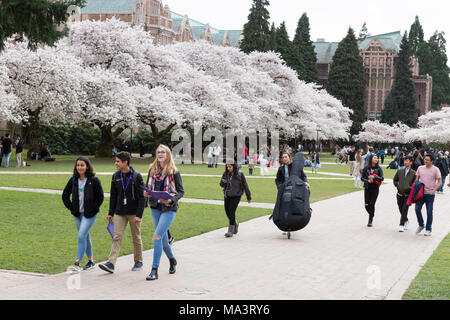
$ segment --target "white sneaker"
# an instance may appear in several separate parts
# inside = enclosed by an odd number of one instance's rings
[[[420,226],[419,226],[416,231],[416,234],[420,234],[420,232],[425,228]]]
[[[406,221],[404,224],[404,229],[405,231],[408,230],[409,221]]]
[[[431,231],[426,230],[424,234],[424,236],[431,236]]]
[[[404,226],[400,225],[399,228],[399,232],[404,232],[405,229]]]

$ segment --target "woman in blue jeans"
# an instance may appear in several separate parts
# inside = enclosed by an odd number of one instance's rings
[[[78,232],[78,245],[76,261],[71,267],[74,271],[81,272],[80,264],[83,258],[85,253],[89,261],[82,270],[92,269],[95,265],[93,257],[92,245],[89,232],[96,220],[99,209],[103,202],[104,196],[100,180],[96,177],[92,166],[88,158],[84,157],[79,157],[76,162],[73,175],[69,180],[63,192],[62,199],[66,208],[70,210],[73,216]]]
[[[152,269],[146,280],[154,280],[158,279],[158,270],[162,253],[164,251],[169,260],[170,264],[169,273],[173,275],[176,271],[175,267],[177,263],[168,240],[168,230],[175,218],[178,207],[178,201],[183,197],[184,193],[181,176],[175,165],[170,149],[164,145],[159,145],[156,151],[157,156],[154,162],[150,165],[148,175],[147,184],[147,188],[152,191],[166,191],[172,198],[168,200],[160,199],[156,199],[146,192],[144,194],[147,198],[151,208],[155,231],[153,237],[154,251]]]

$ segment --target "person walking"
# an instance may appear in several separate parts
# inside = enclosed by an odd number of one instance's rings
[[[399,169],[396,173],[393,179],[393,183],[397,189],[397,202],[399,210],[401,215],[399,227],[399,232],[404,232],[408,227],[409,222],[407,217],[409,208],[407,201],[411,191],[412,186],[416,178],[416,173],[411,167],[413,161],[412,157],[408,156],[403,160],[405,165],[403,169]]]
[[[356,155],[355,146],[351,146],[350,150],[347,155],[348,159],[347,159],[349,164],[350,174],[351,177],[353,175],[356,163]]]
[[[443,189],[445,184],[446,178],[449,173],[449,168],[447,160],[442,152],[439,152],[436,160],[434,165],[440,170],[442,183],[441,184],[440,188],[438,188],[437,193],[443,193],[444,189]]]
[[[143,158],[145,154],[145,146],[144,141],[142,138],[139,145],[140,151],[140,157]]]
[[[381,164],[384,164],[384,160],[386,155],[386,151],[384,148],[379,151],[379,156],[381,160]]]
[[[277,189],[286,181],[287,181],[289,177],[291,174],[292,164],[290,156],[290,154],[286,152],[285,151],[282,155],[281,162],[282,162],[279,168],[278,169],[276,177],[275,182]],[[309,187],[308,181],[307,177],[302,169],[299,174],[300,178],[305,182],[309,189]]]
[[[425,236],[431,236],[432,229],[433,215],[433,208],[435,197],[436,192],[440,187],[442,183],[441,172],[437,167],[433,165],[434,158],[432,154],[427,153],[424,158],[425,165],[419,167],[416,173],[416,179],[424,184],[424,188],[423,201],[418,202],[415,206],[415,210],[419,226],[416,231],[416,234],[420,234],[425,227]],[[422,208],[424,204],[426,205],[427,217],[426,226],[424,226],[424,222],[422,214]]]
[[[107,218],[109,222],[114,222],[114,234],[110,254],[107,262],[103,264],[99,264],[99,268],[110,273],[114,273],[115,265],[119,255],[122,241],[127,224],[129,223],[133,240],[134,252],[134,265],[131,270],[136,271],[142,270],[143,265],[141,231],[141,225],[144,208],[145,200],[142,187],[144,186],[143,178],[140,173],[130,166],[131,160],[131,155],[127,152],[120,152],[116,155],[115,164],[117,171],[113,174],[111,184],[109,213]]]
[[[314,151],[313,150],[312,159],[312,172],[316,174],[317,174],[317,168],[320,168],[320,157],[318,152]]]
[[[359,149],[356,154],[355,157],[355,164],[353,174],[354,179],[355,177],[354,183],[354,187],[360,189],[361,187],[361,181],[362,171],[364,167],[364,158],[362,154],[363,150],[361,149]]]
[[[76,161],[72,176],[67,183],[62,195],[62,200],[65,206],[72,213],[78,232],[78,246],[76,259],[74,264],[71,269],[80,273],[81,269],[80,264],[85,254],[88,258],[88,262],[83,268],[83,270],[91,270],[95,265],[93,257],[93,249],[90,235],[90,231],[96,220],[104,199],[104,194],[100,180],[95,176],[95,172],[89,159],[85,157],[79,157]]]
[[[20,136],[19,134],[15,142],[16,154],[16,166],[17,168],[22,167],[22,159],[23,145],[23,141]]]
[[[231,237],[238,233],[239,225],[236,220],[236,211],[242,196],[245,191],[247,200],[250,205],[251,201],[251,193],[244,175],[243,172],[240,171],[236,162],[228,161],[225,171],[223,174],[219,184],[223,188],[224,196],[224,205],[226,214],[229,220],[228,230],[225,234],[225,237]]]
[[[212,152],[213,158],[213,164],[215,168],[217,168],[218,162],[219,157],[222,150],[220,146],[215,142],[213,148]]]
[[[384,180],[383,171],[378,162],[378,158],[376,154],[371,154],[368,159],[367,164],[364,168],[361,179],[364,183],[364,189],[365,208],[369,215],[369,220],[367,226],[372,228],[373,224],[373,220],[375,213],[375,206],[379,193],[379,188]]]
[[[264,154],[265,153],[261,152],[258,158],[259,164],[260,162],[260,175],[262,176],[266,175],[264,174],[269,172],[268,171],[267,165],[268,161],[264,155]]]
[[[423,159],[422,156],[422,154],[418,151],[420,150],[415,150],[413,156],[413,160],[412,169],[416,171],[417,173],[418,168],[423,165],[425,164]]]
[[[213,166],[213,148],[214,147],[210,146],[208,148],[207,159],[208,157],[208,168],[212,168]]]
[[[3,157],[3,142],[4,136],[1,136],[0,139],[0,166],[1,168]]]
[[[153,237],[153,248],[154,246],[152,269],[146,280],[154,280],[158,279],[158,270],[162,253],[164,251],[169,260],[170,265],[169,274],[175,274],[177,262],[172,251],[169,241],[168,231],[176,216],[179,201],[184,195],[184,191],[182,183],[181,175],[174,162],[170,148],[164,145],[159,145],[156,151],[156,160],[150,165],[146,185],[150,191],[165,191],[172,197],[169,200],[153,198],[149,193],[145,192],[144,195],[148,200],[151,210],[155,231]]]
[[[3,161],[3,166],[4,168],[8,168],[9,166],[9,160],[12,152],[12,148],[11,147],[13,142],[12,141],[9,137],[9,133],[7,133],[6,132],[5,137],[2,141],[2,145]]]

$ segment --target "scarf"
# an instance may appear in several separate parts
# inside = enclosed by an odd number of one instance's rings
[[[160,171],[156,171],[154,176],[150,176],[149,180],[148,187],[151,191],[155,191],[154,190],[155,183],[164,183],[164,185],[162,189],[160,188],[161,191],[167,191],[171,196],[175,196],[179,193],[176,190],[176,188],[174,180],[174,175],[172,170],[168,176],[164,176],[164,174]]]

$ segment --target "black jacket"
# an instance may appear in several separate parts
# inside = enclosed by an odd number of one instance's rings
[[[133,172],[132,177],[126,190],[127,205],[124,205],[124,195],[121,177],[121,172],[119,171],[113,174],[111,184],[111,191],[110,206],[108,215],[114,216],[114,214],[123,215],[135,215],[140,218],[142,218],[145,202],[145,200],[142,188],[144,184],[141,174],[130,167]],[[125,187],[132,171],[126,174],[122,174],[124,185]]]
[[[275,181],[277,188],[279,188],[279,186],[285,182],[285,165],[281,165],[278,170],[277,173],[277,175]],[[300,173],[300,178],[305,182],[307,182],[307,178],[303,170],[303,168]],[[291,173],[292,163],[291,162],[288,166],[289,176]]]
[[[92,177],[88,177],[86,183],[84,193],[84,217],[89,218],[94,217],[99,211],[104,199],[104,195],[100,180],[94,176]],[[63,202],[66,208],[70,210],[73,216],[80,217],[79,204],[78,179],[73,177],[68,181],[68,182],[63,192],[62,197]],[[69,197],[72,196],[72,199]]]
[[[180,172],[178,170],[178,172],[174,174],[174,177],[175,187],[178,194],[174,197],[173,201],[174,202],[169,205],[167,205],[160,203],[155,199],[150,198],[146,198],[146,203],[145,207],[148,207],[149,204],[152,209],[157,209],[163,212],[167,212],[171,211],[175,212],[178,210],[179,206],[178,207],[178,202],[184,195],[184,191]],[[147,178],[146,185],[144,185],[150,189],[152,188],[147,186],[148,185],[150,177],[150,170]],[[162,191],[164,190],[159,190],[159,186],[155,186],[154,190]]]
[[[2,152],[5,156],[6,155],[10,153],[11,151],[12,140],[9,138],[4,138],[2,142],[2,147],[3,145]]]
[[[437,158],[434,164],[440,171],[442,176],[446,177],[449,173],[449,169],[448,164],[445,158]]]
[[[23,141],[21,138],[16,146],[16,154],[19,153],[21,153],[23,150]]]
[[[245,191],[245,193],[248,201],[252,200],[251,199],[251,193],[248,186],[245,176],[241,171],[238,171],[238,174],[232,174],[227,171],[222,175],[219,185],[223,188],[224,196],[227,197],[241,197]],[[222,179],[228,180],[226,184],[222,180]]]
[[[369,183],[369,177],[371,174],[371,168],[370,168],[366,165],[363,170],[362,174],[361,179],[364,183],[364,188],[366,189],[370,189],[377,188],[380,186],[374,183]],[[384,177],[382,167],[372,168],[374,175],[375,173],[378,177],[374,177],[374,181],[380,181],[380,182],[384,181]]]

